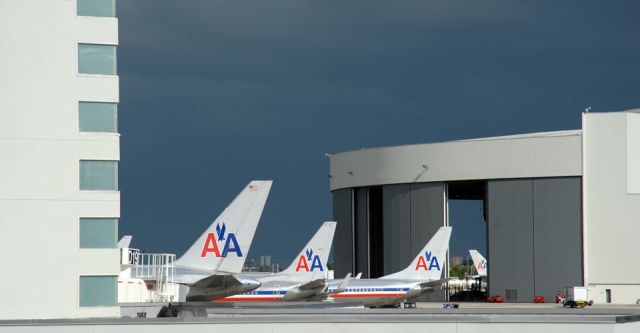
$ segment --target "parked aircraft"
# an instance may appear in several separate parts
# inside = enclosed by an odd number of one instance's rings
[[[486,278],[487,274],[488,261],[476,250],[469,250],[469,252],[473,261],[475,269],[476,269],[478,273],[478,277]]]
[[[414,259],[408,267],[401,271],[375,279],[351,279],[343,292],[339,292],[338,285],[343,281],[335,280],[329,281],[328,294],[330,300],[341,302],[362,302],[368,307],[397,304],[403,301],[416,299],[442,286],[448,279],[441,278],[444,267],[452,227],[441,227]]]
[[[221,214],[214,221],[197,240],[176,262],[175,281],[190,288],[186,296],[186,301],[208,301],[258,288],[261,284],[257,280],[234,275],[241,272],[273,181],[251,181]]]
[[[258,280],[261,284],[259,288],[239,294],[217,299],[217,301],[299,301],[326,291],[325,276],[328,258],[335,232],[336,222],[324,222],[315,234],[295,258],[289,267],[280,273],[248,273],[236,274],[235,277],[241,280]]]

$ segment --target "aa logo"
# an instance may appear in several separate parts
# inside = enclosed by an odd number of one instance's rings
[[[243,255],[234,233],[226,233],[226,226],[223,222],[223,225],[217,224],[215,233],[208,233],[200,257],[205,258],[209,253],[213,253],[215,257],[226,257],[230,252],[236,253],[237,257],[242,257]],[[222,246],[222,252],[219,251]]]
[[[417,271],[421,269],[428,271],[434,269],[441,270],[438,259],[435,255],[432,255],[431,251],[427,250],[424,255],[419,256],[416,266],[415,270]]]
[[[487,268],[487,264],[486,260],[482,260],[478,263],[477,268],[478,269],[485,269]]]
[[[299,257],[297,266],[295,271],[298,272],[303,269],[306,272],[315,271],[313,270],[317,269],[321,271],[324,271],[321,261],[318,255],[314,255],[312,249],[306,249],[306,258],[303,254]]]

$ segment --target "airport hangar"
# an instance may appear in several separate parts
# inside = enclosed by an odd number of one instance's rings
[[[636,264],[640,249],[640,108],[631,111],[582,114],[582,129],[434,143],[356,150],[330,155],[330,187],[333,197],[333,215],[338,224],[334,246],[335,276],[362,272],[364,277],[377,277],[403,269],[441,225],[448,225],[448,199],[483,199],[486,228],[488,271],[488,295],[500,295],[510,302],[531,302],[536,294],[551,302],[565,286],[588,286],[591,299],[598,303],[632,304],[640,300],[640,265]],[[430,296],[431,301],[441,299],[445,295],[441,292]]]

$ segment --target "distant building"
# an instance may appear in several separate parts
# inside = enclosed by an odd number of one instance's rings
[[[118,20],[115,15],[115,0],[1,0],[0,5],[0,126],[0,243],[2,247],[3,272],[0,276],[0,287],[5,304],[0,312],[0,319],[9,319],[118,316],[117,282],[120,266],[117,244],[120,209],[120,194],[118,188],[119,137],[117,125],[117,104],[119,100],[119,79],[117,73]]]
[[[582,129],[574,130],[516,135],[445,142],[362,149],[330,155],[330,189],[333,195],[333,218],[338,222],[334,244],[335,276],[343,276],[348,272],[363,272],[363,277],[377,277],[398,271],[407,265],[441,225],[448,225],[448,200],[483,200],[486,232],[487,247],[489,294],[505,296],[507,301],[530,302],[536,294],[551,300],[566,286],[588,286],[593,301],[633,304],[640,298],[640,267],[622,264],[634,262],[640,250],[640,219],[640,109],[622,112],[599,113],[587,112],[582,114]],[[454,235],[466,231],[453,228]]]
[[[459,255],[454,255],[450,257],[450,265],[453,266],[458,266],[463,264],[463,259],[465,258]]]

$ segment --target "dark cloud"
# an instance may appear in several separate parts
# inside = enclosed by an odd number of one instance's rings
[[[135,0],[117,2],[120,27],[119,68],[121,80],[121,168],[122,212],[121,233],[134,233],[136,244],[148,250],[182,252],[251,178],[276,180],[251,254],[272,254],[280,262],[288,261],[322,221],[332,217],[325,153],[372,146],[426,142],[537,131],[580,128],[580,110],[589,105],[596,111],[620,110],[640,106],[640,55],[638,5],[637,1],[373,1],[341,1]]]

